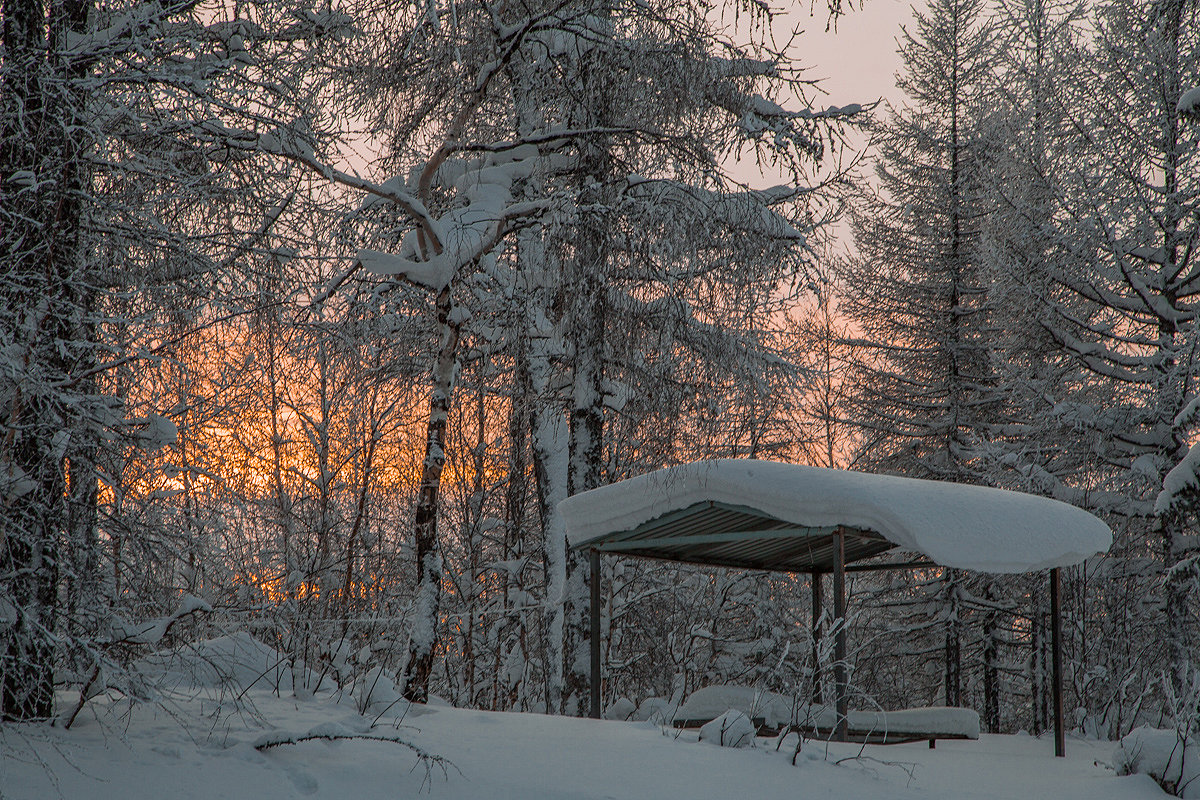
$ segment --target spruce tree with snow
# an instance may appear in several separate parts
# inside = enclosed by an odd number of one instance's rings
[[[897,83],[914,104],[895,112],[879,130],[878,187],[851,211],[857,252],[842,270],[845,298],[842,307],[861,330],[852,415],[863,433],[856,464],[917,477],[964,482],[981,482],[976,453],[989,436],[999,401],[992,361],[992,306],[980,252],[980,225],[987,208],[981,178],[988,145],[986,80],[993,52],[980,0],[938,0],[916,18],[915,31],[905,31],[900,50],[906,66]],[[928,609],[944,620],[944,702],[955,706],[962,702],[961,645],[964,588],[949,570]]]
[[[984,228],[985,251],[997,310],[997,374],[1005,399],[1005,417],[984,453],[996,484],[1048,495],[1102,512],[1127,505],[1119,489],[1121,468],[1113,462],[1107,443],[1113,427],[1125,414],[1117,385],[1092,379],[1078,357],[1062,347],[1054,335],[1053,308],[1067,318],[1086,319],[1095,311],[1088,299],[1069,285],[1092,281],[1094,256],[1079,244],[1073,209],[1063,199],[1072,196],[1086,134],[1081,126],[1091,113],[1094,93],[1078,89],[1095,85],[1098,70],[1090,43],[1088,12],[1082,3],[1021,0],[999,4],[995,23],[1003,42],[994,77],[999,139],[987,176],[987,189],[995,202]],[[1162,639],[1161,618],[1129,626],[1130,605],[1158,592],[1156,579],[1147,569],[1147,542],[1134,525],[1120,521],[1116,543],[1101,561],[1064,572],[1065,620],[1068,685],[1082,687],[1066,701],[1086,710],[1086,729],[1120,737],[1145,698],[1128,687],[1156,679],[1160,666],[1145,657]],[[1027,607],[1031,649],[1026,668],[1033,730],[1049,726],[1049,615],[1044,581],[1037,575],[1014,582]],[[1084,672],[1090,677],[1084,682],[1069,679]],[[1096,574],[1104,574],[1100,592]]]
[[[1196,85],[1200,31],[1197,4],[1183,0],[1145,2],[1114,0],[1096,10],[1094,55],[1087,63],[1080,120],[1068,145],[1072,158],[1062,171],[1063,191],[1054,211],[1059,222],[1057,246],[1067,258],[1043,261],[1044,277],[1062,290],[1046,299],[1044,327],[1059,347],[1082,368],[1081,400],[1067,407],[1097,433],[1099,491],[1089,491],[1087,500],[1096,507],[1129,517],[1129,526],[1156,539],[1162,561],[1164,602],[1170,673],[1177,695],[1187,683],[1194,654],[1196,547],[1192,537],[1199,480],[1195,442],[1198,420],[1200,264],[1195,258],[1200,214],[1200,173],[1195,121],[1179,111],[1189,87]]]
[[[1069,486],[1087,482],[1077,474],[1086,467],[1086,453],[1067,445],[1072,435],[1060,429],[1050,436],[1047,429],[1055,420],[1055,408],[1078,378],[1078,364],[1066,355],[1040,323],[1045,297],[1066,304],[1078,303],[1047,277],[1043,264],[1054,261],[1063,272],[1086,270],[1086,263],[1061,249],[1055,200],[1063,194],[1062,177],[1070,168],[1069,139],[1079,97],[1067,88],[1083,82],[1082,68],[1088,59],[1081,43],[1085,12],[1080,2],[1055,3],[1044,0],[1006,0],[998,5],[993,21],[999,40],[995,70],[990,79],[996,101],[994,152],[984,176],[985,189],[991,198],[991,208],[982,227],[982,255],[993,300],[999,357],[993,361],[1005,403],[1005,419],[989,443],[988,460],[995,465],[997,481],[1025,491],[1048,493],[1061,499],[1079,501]]]
[[[979,442],[985,439],[996,401],[989,337],[991,309],[979,251],[980,224],[985,212],[980,163],[987,141],[984,125],[986,72],[990,64],[989,31],[982,20],[982,5],[972,0],[943,0],[918,16],[916,33],[906,32],[901,47],[907,69],[897,84],[915,103],[894,113],[879,129],[878,189],[851,210],[857,255],[842,269],[846,312],[862,330],[856,417],[868,440],[859,456],[860,463],[900,471],[915,477],[969,481],[976,475],[974,459]]]
[[[1092,454],[1085,440],[1064,421],[1061,411],[1070,401],[1068,396],[1079,383],[1079,367],[1041,326],[1044,298],[1052,296],[1067,304],[1076,302],[1045,276],[1044,263],[1051,259],[1066,271],[1085,267],[1059,248],[1054,199],[1061,194],[1063,163],[1071,159],[1066,146],[1074,119],[1072,103],[1079,98],[1068,88],[1079,83],[1084,58],[1081,42],[1086,13],[1080,1],[1004,0],[994,10],[993,23],[999,43],[990,82],[995,100],[993,152],[984,175],[984,187],[991,200],[989,213],[982,223],[981,253],[994,308],[996,382],[1005,402],[982,452],[980,466],[991,483],[1080,503],[1080,487],[1091,485]],[[1018,616],[1030,626],[1030,651],[1024,659],[1026,682],[1006,681],[1007,689],[1020,697],[1029,692],[1029,727],[1038,733],[1048,727],[1050,672],[1044,644],[1050,637],[1043,576],[1027,576],[987,584],[1017,600]],[[993,610],[985,612],[988,661],[994,664],[995,645],[1003,636],[1005,615]],[[995,706],[995,691],[987,691],[989,713]],[[1071,584],[1076,576],[1069,570],[1064,580]]]

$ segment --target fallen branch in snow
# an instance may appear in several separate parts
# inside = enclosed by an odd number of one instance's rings
[[[449,770],[453,768],[461,777],[462,773],[455,764],[442,756],[433,754],[395,735],[368,733],[351,731],[338,725],[320,725],[303,734],[298,734],[279,731],[264,734],[253,745],[256,750],[261,751],[285,745],[296,745],[303,742],[318,740],[330,741],[345,740],[368,740],[394,743],[409,749],[417,756],[418,764],[424,765],[426,773],[422,788],[431,780],[432,772],[435,767],[441,770],[444,779],[448,779]]]
[[[845,762],[850,761],[864,762],[869,761],[888,767],[896,767],[904,771],[908,776],[910,786],[911,781],[915,779],[916,762],[904,762],[883,760],[862,754],[864,750],[860,749],[858,753],[852,756],[848,756],[837,760],[835,764],[840,765]]]
[[[78,715],[87,703],[92,688],[101,674],[101,667],[98,662],[93,668],[88,679],[84,684],[80,691],[79,697],[72,709],[68,714],[63,725],[65,729],[69,730],[73,724]]]

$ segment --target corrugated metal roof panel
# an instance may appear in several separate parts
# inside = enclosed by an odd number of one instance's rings
[[[833,528],[805,528],[758,512],[753,509],[706,501],[651,520],[631,530],[610,536],[599,548],[603,552],[700,564],[780,571],[831,571],[833,567]],[[846,527],[846,563],[877,555],[896,546],[873,531]]]

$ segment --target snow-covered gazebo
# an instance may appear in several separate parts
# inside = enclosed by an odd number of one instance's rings
[[[1078,564],[1110,547],[1113,534],[1101,520],[1079,508],[1047,498],[993,488],[751,460],[711,460],[665,469],[575,495],[559,504],[570,546],[591,551],[591,716],[599,717],[599,557],[606,553],[726,567],[810,573],[817,588],[820,574],[832,574],[835,621],[845,618],[845,572],[942,566],[1000,574],[1050,570],[1056,756],[1065,753],[1061,686],[1059,568]],[[835,624],[835,688],[838,725],[835,735],[845,736],[847,711],[845,631]],[[893,549],[905,550],[916,558],[855,564]],[[814,619],[820,615],[820,591],[813,591]]]

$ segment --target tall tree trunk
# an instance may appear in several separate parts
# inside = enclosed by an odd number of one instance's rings
[[[451,284],[439,292],[436,302],[439,336],[439,348],[432,376],[425,454],[420,488],[414,519],[414,534],[417,570],[416,593],[404,692],[405,699],[425,704],[436,650],[443,564],[437,529],[440,482],[445,462],[446,430],[458,367],[457,352],[460,330],[452,315]]]
[[[473,451],[473,468],[472,493],[468,508],[467,528],[469,557],[468,572],[469,582],[468,615],[463,648],[468,705],[476,707],[476,654],[475,641],[477,620],[483,621],[480,615],[480,596],[484,588],[480,582],[482,561],[486,456],[487,446],[486,407],[487,355],[481,355],[477,363],[476,401],[475,405],[476,427]]]
[[[87,0],[67,0],[45,8],[39,0],[5,0],[2,7],[4,59],[0,98],[0,232],[3,272],[9,277],[3,290],[10,335],[21,352],[18,376],[0,398],[0,555],[0,599],[5,600],[8,628],[0,655],[0,719],[22,720],[49,718],[53,712],[53,675],[62,536],[67,523],[65,459],[72,422],[85,403],[73,402],[63,394],[77,363],[89,357],[89,342],[79,336],[86,327],[87,290],[78,278],[84,194],[88,180],[83,152],[81,112],[84,100],[74,83],[84,67],[60,57],[69,33],[85,30],[91,7]],[[33,176],[36,188],[11,181],[17,173]]]
[[[1030,637],[1031,648],[1029,659],[1029,673],[1031,701],[1032,731],[1034,735],[1040,735],[1046,728],[1045,676],[1043,652],[1044,628],[1040,594],[1036,589],[1031,592]]]
[[[582,184],[578,237],[567,286],[575,301],[569,304],[572,316],[569,329],[574,358],[570,423],[570,460],[568,468],[568,496],[600,486],[603,475],[604,455],[603,385],[609,265],[612,233],[607,209],[614,200],[607,185],[611,179],[612,159],[607,138],[600,134],[581,140],[579,174]],[[563,713],[586,717],[589,710],[590,675],[589,558],[585,552],[567,551],[565,583],[564,668],[565,677]],[[574,111],[579,127],[604,127],[612,122],[610,75],[603,48],[593,48],[578,63],[585,99]],[[595,5],[596,18],[611,21],[614,13],[608,0],[599,0]]]
[[[601,230],[593,229],[585,234],[586,244],[582,249],[588,269],[581,282],[580,294],[585,300],[581,313],[576,317],[575,354],[575,369],[570,427],[570,457],[567,486],[568,496],[600,486],[603,473],[603,407],[604,299],[606,288],[602,280],[605,242]],[[590,650],[589,588],[587,584],[590,568],[588,553],[577,550],[567,550],[565,563],[564,658],[565,676],[563,713],[585,717],[589,710],[590,668],[586,657]],[[566,550],[564,529],[561,535]]]
[[[526,505],[529,494],[529,464],[527,434],[530,417],[530,387],[528,359],[526,353],[527,343],[524,337],[517,337],[513,385],[508,424],[508,479],[505,483],[505,514],[504,547],[501,557],[505,562],[523,559],[526,530]],[[512,590],[520,591],[524,587],[523,570],[515,575],[507,569],[502,572],[502,605],[507,620],[500,630],[493,664],[492,687],[492,710],[509,709],[515,700],[523,680],[506,682],[503,694],[505,701],[503,709],[500,704],[501,693],[499,684],[502,664],[509,653],[504,642],[512,641],[511,648],[520,648],[521,663],[528,664],[529,659],[525,649],[528,613],[512,609]],[[541,625],[541,617],[536,617],[537,624]]]
[[[567,423],[556,400],[551,395],[549,357],[536,339],[530,351],[530,368],[534,402],[532,425],[533,433],[533,459],[538,492],[538,505],[544,533],[543,564],[545,578],[544,655],[546,710],[562,712],[565,702],[563,675],[568,564],[565,530],[562,519],[557,510],[557,504],[568,496],[568,448]]]
[[[998,657],[1000,624],[999,612],[993,606],[985,613],[982,627],[983,641],[982,656],[983,668],[984,716],[985,729],[990,733],[998,733],[1000,729],[1000,702]],[[984,597],[990,603],[996,603],[996,594],[994,582],[989,581],[985,589]]]
[[[945,606],[947,615],[945,629],[944,660],[944,685],[945,705],[955,707],[962,705],[961,630],[959,615],[958,586],[954,571],[947,569],[945,578],[946,584],[945,590],[946,596]]]

